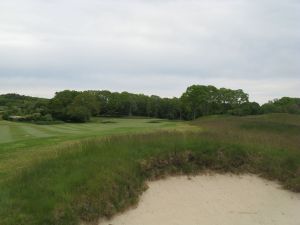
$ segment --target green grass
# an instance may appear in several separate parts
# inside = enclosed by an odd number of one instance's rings
[[[0,143],[3,142],[9,142],[13,140],[12,135],[10,130],[10,126],[6,125],[2,125],[0,128]]]
[[[204,117],[190,124],[201,127],[206,135],[214,138],[214,139],[229,143],[233,143],[246,144],[256,146],[277,147],[284,149],[292,149],[296,151],[300,151],[300,115],[280,114],[268,114],[264,115],[242,117],[222,116],[216,116]]]
[[[241,128],[259,130],[257,131],[264,130],[268,132],[276,132],[282,134],[282,133],[286,133],[300,135],[300,125],[284,124],[285,123],[272,122],[253,121],[249,122],[242,124]]]
[[[179,173],[192,174],[207,170],[212,170],[222,173],[226,172],[241,173],[254,173],[271,180],[278,180],[284,187],[293,191],[300,192],[300,149],[299,132],[300,116],[291,116],[284,113],[251,117],[241,117],[219,116],[207,117],[191,122],[189,127],[186,123],[164,121],[151,123],[147,120],[133,120],[105,119],[106,121],[115,120],[115,123],[103,123],[96,121],[92,124],[70,124],[56,125],[66,138],[59,140],[60,145],[47,147],[42,144],[39,148],[39,143],[44,137],[34,137],[33,131],[28,141],[37,143],[31,143],[31,147],[25,147],[17,149],[6,149],[7,154],[2,154],[1,162],[7,165],[0,167],[0,172],[5,173],[0,184],[0,225],[26,224],[33,225],[64,224],[69,225],[95,221],[100,217],[109,217],[137,203],[140,195],[145,189],[145,181]],[[91,127],[100,125],[112,127],[102,131],[98,137],[93,133],[92,138],[85,139],[91,134]],[[10,166],[14,159],[17,166],[22,166],[21,170]],[[73,141],[72,137],[80,137],[80,141]],[[19,137],[27,129],[20,129]],[[16,157],[19,155],[26,156],[25,158]],[[24,151],[28,154],[22,155]]]
[[[156,124],[148,123],[155,119],[152,119],[108,118],[95,118],[89,123],[68,123],[53,125],[39,125],[27,123],[20,123],[4,121],[0,121],[0,181],[5,178],[11,176],[11,172],[13,173],[25,167],[36,159],[47,157],[52,155],[56,150],[59,145],[65,146],[78,141],[95,137],[104,137],[113,135],[146,132],[152,132],[156,130],[167,129],[181,129],[185,127],[184,123],[167,121],[168,120],[158,120],[161,122]]]
[[[24,142],[27,148],[36,145],[35,139],[43,137],[53,137],[54,139],[58,137],[64,141],[70,139],[85,137],[104,135],[108,134],[121,133],[128,131],[130,132],[131,130],[142,131],[149,129],[167,127],[176,125],[173,123],[165,120],[143,119],[133,119],[109,118],[111,119],[103,118],[94,118],[92,122],[86,123],[68,123],[52,125],[39,125],[27,123],[18,123],[6,121],[0,121],[0,130],[1,134],[0,141],[0,149],[7,148],[7,146],[13,146],[10,148],[15,148],[13,144],[17,142]],[[46,145],[50,143],[47,141],[42,140],[38,145],[44,144]],[[161,122],[158,124],[151,124],[152,121]],[[34,143],[31,146],[31,141]]]

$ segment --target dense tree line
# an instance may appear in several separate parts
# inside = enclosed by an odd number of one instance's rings
[[[55,97],[50,100],[49,107],[53,117],[60,120],[83,122],[88,120],[92,116],[140,116],[171,119],[183,119],[190,120],[201,116],[215,114],[224,114],[228,113],[236,115],[246,115],[259,113],[260,104],[254,103],[250,103],[248,99],[248,95],[241,90],[234,90],[223,88],[219,89],[213,86],[194,85],[187,88],[186,92],[179,98],[163,98],[154,95],[150,96],[125,92],[120,93],[107,91],[86,91],[80,92],[67,90],[56,93]]]
[[[300,98],[296,98],[284,97],[283,98],[274,100],[262,105],[261,110],[264,113],[285,113],[300,114]]]
[[[244,93],[241,89],[237,90],[233,90],[224,88],[219,89],[213,86],[194,85],[187,88],[186,92],[181,96],[182,108],[184,111],[184,115],[186,119],[194,119],[200,116],[206,115],[231,113],[234,114],[243,114],[241,110],[240,110],[242,105],[248,105],[249,103],[248,94]]]
[[[224,88],[217,88],[213,86],[196,85],[192,85],[184,92],[180,98],[164,98],[154,95],[149,96],[142,94],[136,94],[125,92],[111,92],[106,90],[98,91],[76,91],[68,90],[57,92],[51,100],[46,99],[29,97],[15,94],[0,95],[0,114],[1,110],[4,118],[8,119],[12,116],[20,116],[21,120],[38,121],[38,120],[47,121],[56,120],[70,122],[86,122],[93,116],[138,116],[159,118],[192,120],[202,116],[215,114],[250,115],[254,115],[262,113],[281,112],[296,113],[300,113],[300,99],[287,97],[264,104],[261,108],[257,102],[249,102],[248,94],[244,93],[241,89],[235,90]]]
[[[40,98],[21,95],[15,94],[6,94],[4,95],[0,95],[0,114],[2,114],[3,119],[10,119],[10,117],[14,116],[14,118],[20,118],[17,120],[26,121],[34,121],[32,120],[41,121],[45,120],[50,121],[53,120],[51,115],[49,111],[49,100],[44,98]]]
[[[167,98],[161,98],[157,96],[148,96],[141,94],[134,94],[126,92],[118,93],[119,92],[101,91],[87,91],[81,92],[65,90],[56,94],[54,98],[50,100],[49,109],[53,117],[65,121],[85,122],[92,116],[139,116],[163,118],[174,119],[180,118],[180,101],[176,98],[171,99]]]

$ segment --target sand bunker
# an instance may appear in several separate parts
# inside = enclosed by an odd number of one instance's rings
[[[137,208],[129,210],[123,214],[115,216],[112,220],[99,222],[99,225],[203,225],[300,225],[300,194],[293,193],[285,190],[282,190],[278,184],[250,175],[237,176],[223,175],[202,175],[189,178],[183,176],[179,177],[172,177],[167,179],[149,183],[149,188],[142,196]]]

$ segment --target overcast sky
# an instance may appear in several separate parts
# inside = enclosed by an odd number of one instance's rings
[[[236,89],[241,88],[250,95],[250,99],[262,103],[274,98],[285,96],[300,97],[300,0],[87,0],[0,0],[0,93],[12,92],[37,96],[52,97],[56,91],[67,89],[85,90],[90,89],[108,89],[114,91],[127,91],[136,93],[155,94],[166,97],[179,96],[191,84],[206,84]]]

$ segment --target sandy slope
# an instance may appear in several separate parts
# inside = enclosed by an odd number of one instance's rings
[[[149,183],[149,188],[143,195],[137,208],[130,210],[123,214],[115,217],[109,221],[100,221],[98,225],[203,225],[300,225],[300,195],[283,190],[276,183],[267,181],[252,175],[235,176],[225,175],[203,175],[189,178],[185,177],[174,177]]]

